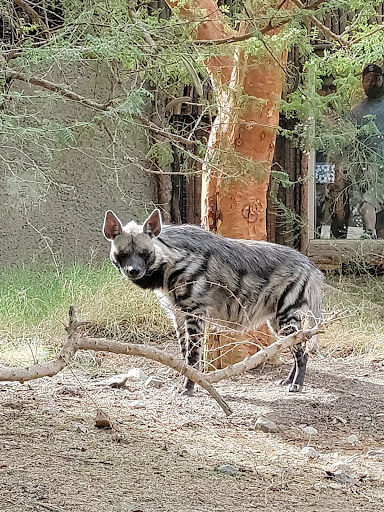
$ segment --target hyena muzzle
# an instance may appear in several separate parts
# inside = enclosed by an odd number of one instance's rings
[[[209,232],[192,225],[162,225],[159,209],[155,209],[142,226],[133,221],[124,226],[112,211],[106,212],[103,229],[104,236],[111,242],[110,257],[112,262],[124,276],[141,288],[153,290],[174,323],[184,360],[190,365],[199,368],[205,321],[230,329],[254,330],[267,321],[273,330],[288,333],[302,325],[305,317],[313,325],[321,315],[323,275],[308,258],[292,248],[266,242],[229,239]],[[281,383],[287,386],[289,391],[300,391],[303,385],[308,355],[299,343],[292,350],[294,362],[291,372]],[[186,379],[183,394],[193,393],[194,383]]]

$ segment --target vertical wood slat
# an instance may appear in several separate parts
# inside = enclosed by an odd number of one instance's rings
[[[308,249],[309,242],[308,229],[309,220],[308,215],[308,180],[309,176],[308,169],[308,154],[303,152],[301,159],[301,196],[300,215],[302,224],[301,227],[300,246],[300,250],[305,254],[307,253]]]

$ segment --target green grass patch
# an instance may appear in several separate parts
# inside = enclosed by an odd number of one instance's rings
[[[75,306],[79,320],[88,322],[86,329],[89,335],[139,343],[148,343],[170,341],[175,344],[175,335],[169,321],[159,306],[156,297],[150,292],[144,292],[122,278],[109,261],[102,264],[75,264],[59,270],[50,266],[41,269],[27,268],[11,269],[0,274],[0,364],[27,364],[51,358],[66,337],[64,327],[68,322],[68,312],[70,304]],[[335,355],[369,355],[375,357],[384,357],[384,276],[339,276],[334,274],[327,277],[328,286],[325,291],[325,310],[330,312],[336,310],[347,310],[348,317],[330,327],[322,337],[325,350]]]
[[[74,305],[79,319],[88,322],[87,329],[90,335],[106,337],[133,342],[147,342],[163,340],[170,332],[171,326],[158,304],[155,296],[151,293],[142,291],[122,278],[111,264],[107,262],[103,264],[76,264],[67,267],[58,272],[56,268],[48,266],[43,269],[24,268],[12,269],[0,275],[0,359],[4,361],[14,351],[17,362],[32,358],[33,361],[44,360],[54,352],[65,337],[64,325],[68,324],[68,311],[70,305]]]

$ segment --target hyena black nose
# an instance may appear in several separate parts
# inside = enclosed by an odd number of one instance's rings
[[[130,266],[127,268],[128,276],[132,278],[136,278],[140,273],[140,269],[136,267],[132,266]]]

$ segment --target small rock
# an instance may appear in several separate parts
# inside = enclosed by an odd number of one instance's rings
[[[226,464],[216,468],[216,471],[230,476],[234,476],[238,474],[238,469],[232,465]]]
[[[300,453],[305,456],[309,458],[316,458],[320,456],[320,455],[317,451],[317,450],[312,447],[307,446],[303,448]]]
[[[146,408],[146,404],[145,403],[138,400],[132,400],[129,405],[133,408],[136,409],[144,409]]]
[[[302,428],[302,431],[306,433],[307,435],[312,436],[316,435],[318,434],[318,430],[316,428],[309,426]]]
[[[142,426],[146,425],[146,422],[143,420],[139,418],[138,418],[133,422],[135,425],[139,425]]]
[[[97,412],[95,421],[95,425],[97,428],[101,428],[110,429],[112,428],[112,424],[111,424],[109,415],[102,409],[98,409]]]
[[[48,408],[44,408],[42,412],[46,414],[55,415],[56,415],[61,412],[61,409],[57,407],[46,407]]]
[[[151,387],[160,388],[164,385],[164,381],[162,378],[155,376],[150,376],[146,381],[144,385],[146,387]]]
[[[371,450],[367,452],[366,456],[373,458],[377,461],[381,462],[384,461],[384,451],[376,450]]]
[[[119,375],[115,375],[103,382],[103,384],[110,386],[114,388],[123,387],[125,386],[128,379],[128,374],[117,374]]]
[[[328,487],[335,490],[339,490],[342,489],[342,485],[338,483],[332,482],[331,482]]]
[[[272,421],[262,417],[259,417],[256,422],[254,428],[263,432],[270,433],[277,432],[278,430],[278,426]]]
[[[321,482],[318,482],[314,484],[314,488],[318,490],[325,489],[327,488],[327,485],[325,483]]]
[[[359,440],[357,436],[355,435],[351,435],[345,439],[345,442],[349,444],[355,445],[359,443]]]
[[[83,424],[80,423],[76,425],[76,428],[75,432],[80,433],[87,433],[88,431],[87,427]]]
[[[186,457],[192,455],[192,452],[186,448],[183,448],[179,450],[178,453],[181,457]]]
[[[360,480],[355,476],[344,471],[338,471],[334,472],[326,471],[326,478],[331,479],[335,481],[340,484],[345,485],[351,486],[357,484]]]
[[[375,457],[379,455],[383,455],[383,451],[379,450],[369,450],[366,454],[367,457]]]
[[[340,461],[338,461],[332,465],[331,470],[333,472],[339,472],[341,471],[347,473],[351,473],[352,471],[352,470],[351,466],[344,462]]]
[[[147,375],[139,368],[133,368],[126,374],[127,378],[126,380],[133,382],[138,382],[147,380]]]

